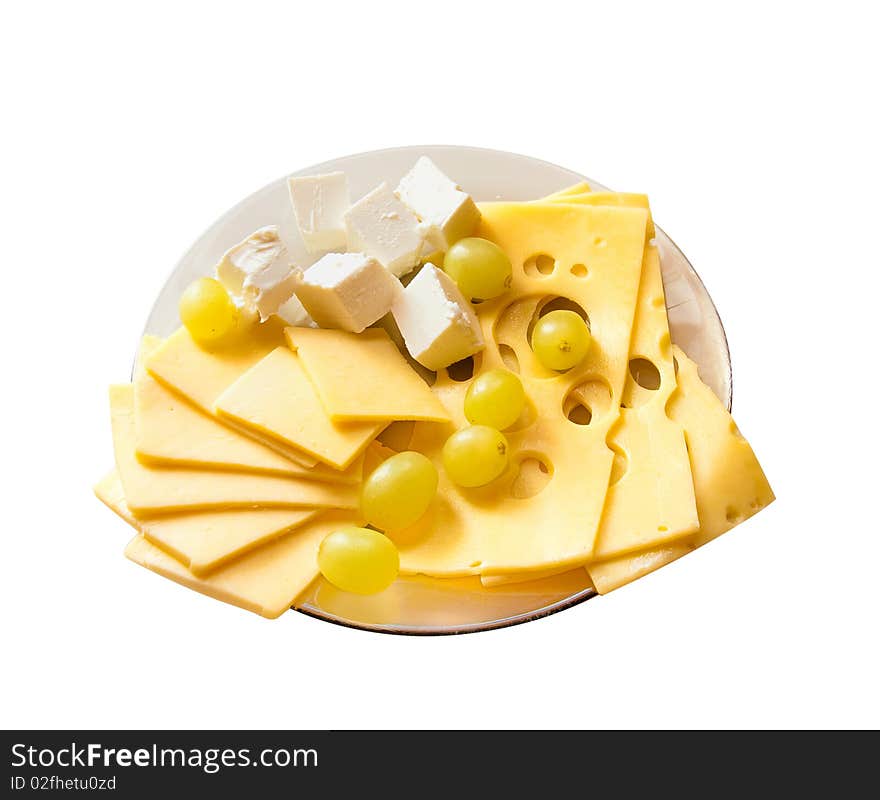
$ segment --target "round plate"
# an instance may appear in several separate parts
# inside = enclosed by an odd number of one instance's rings
[[[492,629],[529,621],[580,603],[595,595],[583,568],[550,578],[489,589],[482,588],[478,577],[440,580],[423,577],[402,577],[383,593],[366,597],[340,592],[319,577],[301,600],[298,611],[335,623],[380,632],[411,634],[450,634]],[[543,161],[516,154],[477,148],[450,146],[418,146],[360,153],[306,168],[292,174],[297,176],[344,170],[354,198],[360,197],[385,180],[393,187],[420,155],[427,155],[449,175],[477,200],[534,200],[585,179],[595,191],[605,189],[601,184],[574,172]],[[711,298],[691,265],[671,239],[658,226],[656,238],[661,260],[672,340],[697,362],[703,379],[729,409],[731,398],[731,367],[725,332]],[[293,223],[285,177],[259,190],[227,212],[201,236],[179,262],[157,298],[146,324],[145,333],[167,336],[180,325],[177,310],[179,296],[193,279],[210,274],[224,252],[258,228],[273,223],[289,229]]]

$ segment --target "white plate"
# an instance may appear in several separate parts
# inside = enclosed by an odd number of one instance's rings
[[[318,580],[310,591],[301,611],[333,622],[378,631],[419,634],[467,632],[517,624],[566,608],[592,596],[582,569],[559,578],[486,591],[479,588],[479,579],[444,581],[417,578],[398,580],[391,589],[372,597],[349,596]],[[477,200],[533,200],[585,179],[596,190],[606,188],[589,178],[555,165],[521,155],[485,149],[451,146],[418,146],[360,153],[306,168],[292,174],[303,175],[340,170],[347,174],[353,197],[358,198],[385,180],[394,186],[420,155],[427,155]],[[701,376],[729,409],[731,398],[731,367],[724,329],[710,297],[691,265],[670,238],[658,226],[656,241],[660,252],[672,339],[698,363]],[[265,186],[227,212],[202,235],[178,263],[155,302],[144,332],[166,337],[180,325],[177,310],[179,296],[193,279],[210,274],[224,251],[260,227],[276,223],[289,230],[292,224],[285,177]]]

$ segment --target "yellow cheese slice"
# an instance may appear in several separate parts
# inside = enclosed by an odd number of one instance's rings
[[[401,571],[442,577],[558,568],[585,563],[592,555],[614,457],[604,441],[618,414],[627,371],[629,344],[643,258],[647,213],[640,209],[518,203],[482,204],[482,221],[476,235],[495,241],[509,256],[514,268],[512,289],[500,298],[479,304],[476,309],[488,347],[475,358],[476,372],[516,362],[531,406],[524,419],[506,433],[513,462],[506,474],[485,488],[465,489],[451,485],[441,468],[437,501],[412,529],[394,537],[401,552]],[[559,296],[573,300],[588,313],[595,343],[584,363],[564,374],[549,372],[536,361],[528,341],[530,323],[544,310],[551,309]],[[454,419],[453,424],[415,424],[410,448],[423,452],[440,465],[443,442],[456,428],[466,425],[462,405],[469,381],[457,381],[441,370],[433,389]],[[578,425],[565,418],[564,405],[571,392],[583,386],[598,390],[590,425]],[[543,462],[547,479],[537,493],[519,478],[522,470]]]
[[[383,328],[371,328],[357,334],[344,331],[293,327],[285,331],[291,349],[297,352],[309,377],[315,386],[326,411],[334,422],[365,421],[379,421],[385,423],[402,420],[449,421],[449,415],[427,385],[409,365]]]
[[[139,521],[138,528],[147,540],[176,558],[196,576],[203,576],[247,552],[293,530],[314,518],[319,512],[313,509],[244,509],[239,510],[183,514]],[[118,474],[114,469],[95,488],[95,493],[106,505],[128,520],[133,516],[126,506],[123,488]]]
[[[235,342],[211,350],[200,347],[183,327],[171,335],[146,358],[145,366],[150,375],[173,391],[181,395],[209,415],[213,415],[215,402],[223,392],[245,372],[278,346],[284,345],[283,326],[278,319],[272,318],[265,322],[254,326]],[[253,431],[232,426],[241,433],[254,438],[287,458],[305,466],[314,466],[317,462],[302,452],[283,445],[275,439],[263,439]]]
[[[683,427],[687,441],[700,524],[700,528],[689,541],[673,547],[647,551],[607,562],[588,565],[588,571],[598,591],[606,593],[666,564],[723,534],[771,503],[776,498],[751,447],[740,433],[731,416],[711,390],[699,378],[697,367],[678,347],[672,346],[677,368],[677,390],[667,403],[667,414]]]
[[[581,569],[572,570],[563,568],[556,568],[554,569],[531,571],[524,571],[513,573],[494,575],[484,575],[480,576],[481,584],[484,588],[495,588],[503,586],[513,586],[534,581],[546,581],[563,574],[567,575],[573,572],[584,571]]]
[[[195,576],[173,557],[151,543],[142,535],[135,536],[126,547],[125,554],[130,560],[188,588],[268,618],[277,618],[298,601],[318,575],[317,552],[321,542],[328,534],[342,527],[359,524],[360,520],[350,512],[333,511],[325,512],[290,533],[231,562],[203,578]],[[139,521],[118,508],[118,513],[136,529]]]
[[[338,469],[345,469],[362,453],[387,422],[356,422],[336,425],[328,416],[304,368],[300,357],[285,346],[273,350],[224,391],[216,401],[215,410],[220,417],[253,431],[266,438],[273,438],[288,447],[293,447]]]
[[[645,249],[629,354],[629,368],[622,398],[624,406],[606,441],[614,452],[616,468],[608,492],[600,530],[592,556],[593,560],[603,560],[682,539],[696,531],[699,524],[690,467],[683,429],[679,423],[667,418],[666,404],[676,385],[659,255],[656,247],[649,244]],[[569,400],[572,407],[589,416],[592,399],[577,393]],[[563,201],[583,203],[583,199],[567,198]],[[582,194],[581,198],[598,196]],[[645,385],[636,382],[636,375]]]
[[[133,406],[133,387],[129,384],[110,387],[111,417],[115,458],[128,506],[135,515],[142,517],[185,511],[258,507],[357,508],[359,491],[356,486],[269,475],[217,472],[182,469],[158,469],[147,467],[136,458]]]
[[[605,594],[615,589],[632,582],[664,566],[693,551],[694,546],[686,541],[674,543],[658,548],[648,550],[589,565],[587,571],[598,593]]]
[[[586,181],[577,183],[532,202],[540,203],[552,201],[574,195],[586,193],[592,191],[590,186]]]
[[[690,456],[701,528],[694,539],[697,547],[711,541],[770,504],[775,496],[751,447],[739,431],[733,419],[709,387],[700,380],[696,364],[679,347],[673,346],[679,390],[671,397],[666,412],[684,427]]]
[[[544,199],[544,202],[553,202],[574,203],[587,205],[608,206],[618,206],[642,208],[649,211],[649,215],[646,235],[649,240],[655,238],[656,230],[650,212],[649,200],[647,195],[636,193],[610,192],[592,192],[588,189],[583,192],[573,192],[562,195],[552,195]]]
[[[157,381],[139,365],[134,380],[136,444],[136,453],[139,460],[149,466],[257,472],[358,484],[362,478],[362,460],[358,459],[345,472],[321,464],[311,468],[290,460],[255,440],[236,431],[201,410]],[[139,363],[161,344],[161,339],[145,336],[140,350]]]

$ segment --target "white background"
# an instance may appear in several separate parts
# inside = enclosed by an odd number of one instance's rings
[[[878,635],[878,210],[877,42],[864,3],[811,4],[611,3],[444,3],[428,3],[105,3],[5,4],[0,21],[2,247],[2,531],[0,725],[12,727],[793,727],[880,726]],[[649,192],[657,220],[695,263],[718,306],[733,349],[735,415],[759,455],[779,499],[773,506],[719,542],[615,594],[526,626],[464,637],[418,639],[351,632],[290,613],[273,623],[185,591],[127,562],[121,552],[130,531],[91,495],[91,485],[112,464],[105,385],[127,379],[135,345],[152,302],[177,258],[210,222],[245,195],[289,171],[351,152],[420,142],[469,144],[526,153],[564,165],[616,188]]]

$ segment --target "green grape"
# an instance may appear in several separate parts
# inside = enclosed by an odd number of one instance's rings
[[[487,371],[476,377],[468,388],[464,401],[464,411],[467,418],[471,423],[488,426],[499,430],[503,430],[513,425],[520,416],[525,406],[525,393],[520,379],[512,372],[500,368]]]
[[[509,447],[505,436],[494,428],[482,425],[472,425],[458,431],[447,439],[443,449],[443,465],[450,479],[459,486],[470,487],[482,486],[491,482],[500,476],[507,468]]]
[[[535,325],[531,337],[532,349],[540,363],[548,369],[560,371],[567,370],[580,363],[586,357],[591,341],[590,330],[583,319],[576,312],[569,310],[555,310],[540,318]]]
[[[443,269],[455,282],[468,299],[488,300],[501,294],[510,288],[512,277],[511,262],[505,253],[495,244],[485,239],[471,237],[460,240],[450,247],[444,258]]]
[[[408,527],[422,517],[436,494],[438,479],[437,469],[427,457],[418,452],[406,451],[392,456],[373,471],[363,484],[361,499],[361,511],[369,524],[386,531],[393,531]]]
[[[207,344],[215,343],[230,335],[239,325],[239,312],[226,290],[220,282],[212,278],[199,278],[187,287],[180,299],[179,310],[181,320],[193,338],[202,343]]]
[[[319,548],[318,563],[321,573],[328,581],[341,590],[361,594],[371,594],[383,591],[396,579],[399,571],[399,556],[396,546],[388,537],[374,530],[352,526],[335,531],[324,538]]]

